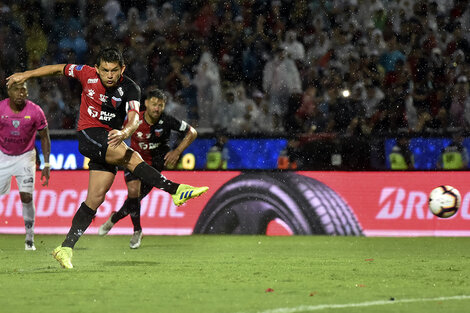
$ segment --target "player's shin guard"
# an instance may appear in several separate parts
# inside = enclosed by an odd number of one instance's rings
[[[72,225],[66,237],[66,238],[62,244],[63,247],[68,247],[73,248],[76,243],[81,236],[86,230],[91,223],[96,213],[97,212],[90,208],[83,202],[80,207],[75,214],[72,221]]]
[[[140,162],[142,163],[138,164],[134,170],[133,174],[146,183],[154,187],[158,188],[171,194],[175,194],[178,188],[179,184],[175,183],[168,179],[164,176],[157,170],[145,162]]]
[[[134,198],[136,199],[128,199],[130,203],[130,211],[129,211],[132,222],[134,227],[134,231],[141,231],[142,229],[140,222],[140,207],[141,209],[139,198]]]
[[[22,202],[22,211],[25,227],[26,239],[27,243],[28,241],[33,242],[34,240],[34,232],[35,210],[33,202],[34,201],[32,201],[28,203],[26,203]]]

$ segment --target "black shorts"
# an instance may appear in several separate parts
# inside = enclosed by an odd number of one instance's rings
[[[106,163],[106,153],[108,146],[108,132],[105,128],[96,127],[94,128],[89,128],[79,131],[78,134],[79,152],[86,157],[90,159],[89,165],[89,169],[92,170],[107,171],[116,174],[117,172],[117,166]]]

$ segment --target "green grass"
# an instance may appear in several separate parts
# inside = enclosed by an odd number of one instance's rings
[[[444,296],[470,295],[470,238],[374,238],[303,236],[289,237],[241,236],[144,236],[140,250],[132,250],[128,248],[129,236],[109,236],[104,238],[88,235],[83,236],[74,250],[73,264],[75,268],[71,270],[62,269],[49,253],[63,240],[64,236],[36,236],[37,251],[24,251],[24,236],[0,235],[0,312],[159,312],[250,313],[291,308],[277,312],[415,312],[469,312],[470,299],[401,303],[402,299],[434,298]],[[318,309],[317,305],[357,303],[382,300],[392,303],[374,306]],[[308,306],[303,311],[299,306]],[[269,287],[275,291],[266,292]]]

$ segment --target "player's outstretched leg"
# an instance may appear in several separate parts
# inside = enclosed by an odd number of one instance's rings
[[[173,201],[177,206],[181,205],[190,199],[200,196],[208,190],[208,187],[195,187],[188,185],[182,184],[178,184],[169,180],[153,167],[149,165],[145,162],[142,162],[136,166],[133,172],[133,174],[146,183],[154,187],[158,188],[167,192],[171,194]]]
[[[189,185],[181,184],[180,184],[175,194],[172,195],[172,198],[175,205],[179,206],[183,204],[188,200],[199,196],[203,194],[208,191],[209,187],[203,186],[205,187],[194,187]]]

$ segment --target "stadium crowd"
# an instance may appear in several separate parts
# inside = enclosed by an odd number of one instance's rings
[[[363,137],[381,134],[394,134],[401,131],[417,134],[445,134],[449,128],[470,129],[469,63],[470,59],[470,13],[468,0],[296,0],[220,0],[202,1],[180,0],[165,2],[156,0],[136,1],[99,0],[93,1],[10,1],[0,1],[0,82],[4,86],[6,77],[14,72],[53,63],[83,63],[93,65],[95,55],[101,46],[116,45],[123,49],[127,65],[126,74],[138,83],[144,91],[152,85],[167,90],[170,97],[166,110],[200,129],[212,131],[223,130],[232,135],[280,135],[330,133]],[[73,129],[78,115],[80,84],[64,78],[30,80],[30,99],[43,106],[51,129]],[[3,89],[1,98],[8,97]]]

